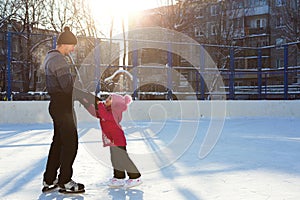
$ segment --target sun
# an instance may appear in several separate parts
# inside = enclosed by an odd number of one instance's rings
[[[110,30],[113,24],[113,34],[119,33],[123,30],[121,28],[123,23],[125,24],[125,29],[128,24],[128,20],[129,14],[133,14],[136,12],[153,8],[160,6],[158,2],[162,2],[164,0],[88,0],[90,5],[91,10],[91,14],[93,17],[96,26],[106,37],[110,34]]]

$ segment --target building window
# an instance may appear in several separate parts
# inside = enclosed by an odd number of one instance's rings
[[[86,55],[84,51],[79,51],[79,58],[82,59],[86,57]]]
[[[195,27],[194,31],[195,33],[195,37],[199,37],[204,36],[204,32],[202,31],[201,30],[199,27]]]
[[[180,79],[180,87],[185,87],[189,86],[188,77],[189,77],[188,74],[189,76],[188,72],[181,72]]]
[[[200,8],[198,12],[196,13],[198,13],[196,17],[197,19],[205,17],[204,16],[204,9],[202,8]]]
[[[276,67],[278,68],[282,68],[283,67],[283,63],[284,63],[282,59],[278,58],[276,60]]]
[[[82,39],[79,43],[80,48],[81,47],[85,47],[86,45],[85,41],[83,40]]]
[[[264,28],[266,26],[265,21],[264,19],[257,19],[256,21],[255,28]]]
[[[256,21],[256,28],[260,28],[261,26],[261,20],[259,19],[257,20]]]
[[[275,5],[278,6],[285,6],[286,4],[286,0],[275,0]]]
[[[251,7],[262,6],[267,5],[267,1],[265,0],[248,0],[248,6]]]
[[[276,27],[283,27],[284,25],[284,21],[282,16],[277,16],[276,19]]]
[[[275,41],[276,48],[278,49],[282,48],[282,45],[286,43],[286,39],[284,38],[277,38]]]
[[[232,5],[232,9],[239,9],[244,8],[243,2],[233,2]]]
[[[12,42],[12,52],[17,53],[19,52],[19,43],[15,42]]]
[[[218,8],[217,10],[217,5],[212,5],[211,8],[211,16],[216,16],[218,11],[217,12]]]
[[[211,24],[211,35],[217,35],[217,29],[215,24]]]
[[[234,28],[241,28],[242,27],[241,18],[238,18],[234,20]]]
[[[267,5],[267,4],[266,0],[258,0],[257,2],[259,6]]]

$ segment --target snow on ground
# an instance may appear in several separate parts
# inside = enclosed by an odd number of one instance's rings
[[[200,159],[199,155],[200,147],[210,122],[208,119],[190,120],[172,120],[151,122],[143,121],[127,122],[123,124],[128,140],[128,151],[142,173],[144,183],[140,186],[128,190],[120,189],[110,189],[105,186],[105,182],[111,177],[111,172],[108,148],[103,148],[100,138],[100,131],[97,123],[80,123],[78,127],[79,131],[80,143],[77,157],[74,164],[74,180],[84,183],[86,187],[86,193],[82,194],[65,195],[54,192],[46,194],[41,194],[41,187],[42,177],[52,136],[52,124],[32,124],[24,125],[0,124],[0,199],[16,199],[63,200],[69,199],[84,200],[144,200],[170,199],[181,200],[209,200],[213,199],[228,200],[259,200],[263,199],[282,200],[295,200],[300,199],[300,124],[298,118],[227,118],[225,122],[221,136],[212,151],[205,158]],[[196,135],[190,134],[196,130]]]

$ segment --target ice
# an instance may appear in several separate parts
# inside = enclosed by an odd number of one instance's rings
[[[300,199],[299,187],[300,183],[300,124],[298,118],[240,118],[226,118],[224,126],[220,137],[213,149],[206,157],[200,159],[200,148],[210,123],[209,119],[151,121],[128,121],[122,124],[128,141],[128,151],[132,159],[136,163],[142,174],[143,185],[128,190],[118,189],[110,189],[104,184],[112,175],[109,157],[109,148],[102,148],[101,135],[98,122],[79,123],[78,127],[80,142],[77,156],[74,165],[74,180],[86,184],[86,193],[82,194],[64,195],[57,192],[42,194],[41,190],[42,177],[52,136],[52,124],[0,124],[0,199],[24,199],[28,200],[37,199],[44,200],[57,199],[97,200],[101,199],[122,200],[128,199],[133,200],[155,200],[160,199],[193,200],[228,199],[232,200],[249,199],[295,200]],[[190,133],[198,127],[196,135]],[[178,127],[191,127],[182,129]]]

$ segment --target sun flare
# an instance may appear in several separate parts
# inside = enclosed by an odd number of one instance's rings
[[[127,17],[129,13],[134,12],[153,7],[155,7],[156,1],[146,0],[148,1],[136,0],[90,0],[91,4],[92,11],[95,17],[110,17],[121,18],[125,18]]]
[[[125,30],[128,23],[129,14],[132,14],[136,12],[153,8],[158,7],[162,4],[157,2],[158,0],[88,0],[90,5],[91,10],[91,14],[94,18],[95,24],[102,33],[107,37],[110,33],[110,30],[113,26],[113,34],[120,33],[123,21],[125,24]],[[163,3],[163,0],[158,1]]]

